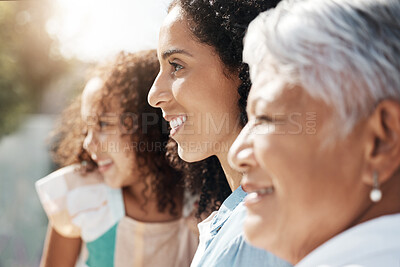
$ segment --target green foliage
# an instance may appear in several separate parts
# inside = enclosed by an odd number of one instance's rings
[[[12,39],[12,31],[9,23],[14,12],[13,6],[9,5],[4,5],[4,3],[0,3],[0,39],[2,40],[0,43],[0,137],[5,134],[7,134],[14,130],[20,117],[20,115],[23,111],[21,86],[18,75],[18,66],[15,60],[10,43]]]
[[[48,87],[48,84],[65,71],[67,64],[61,57],[52,56],[52,41],[47,34],[45,30],[45,25],[48,15],[45,11],[46,1],[22,1],[10,2],[0,2],[0,138],[6,134],[9,134],[17,128],[24,114],[29,113],[35,113],[39,111],[42,97]]]

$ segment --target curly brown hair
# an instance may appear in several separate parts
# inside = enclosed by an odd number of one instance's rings
[[[183,180],[182,173],[173,168],[166,157],[166,146],[169,138],[167,128],[167,124],[162,118],[161,110],[150,106],[147,102],[147,95],[159,71],[159,65],[155,49],[136,53],[120,53],[114,62],[106,67],[97,68],[95,77],[100,77],[104,82],[100,99],[97,104],[99,114],[110,112],[115,99],[119,99],[121,114],[119,123],[125,130],[122,134],[129,134],[132,144],[143,144],[143,146],[136,146],[132,153],[135,153],[135,165],[140,170],[142,182],[147,186],[142,192],[143,200],[147,203],[145,192],[149,189],[145,180],[146,176],[152,177],[150,183],[151,189],[157,197],[159,211],[164,212],[167,208],[171,215],[177,215],[177,195],[182,194]],[[84,139],[86,135],[85,126],[80,114],[81,100],[79,96],[64,112],[58,125],[53,134],[53,140],[51,150],[54,161],[61,166],[65,166],[75,163],[79,163],[89,172],[97,165],[83,148]],[[97,123],[101,122],[97,118]]]
[[[242,61],[243,43],[243,39],[249,23],[260,13],[276,6],[281,1],[277,0],[238,0],[234,1],[228,0],[173,0],[168,9],[170,11],[177,6],[181,8],[190,30],[194,37],[200,42],[213,47],[226,68],[230,72],[238,75],[241,83],[237,89],[240,97],[238,103],[240,110],[240,121],[243,127],[247,121],[246,104],[251,85],[248,65]],[[198,214],[208,211],[218,209],[220,205],[232,192],[228,184],[224,173],[217,157],[213,156],[195,164],[189,164],[179,160],[176,151],[177,143],[172,142],[168,145],[169,151],[168,156],[176,166],[187,170],[187,176],[190,188],[196,191],[196,187],[201,187],[197,190],[201,194],[198,209]]]

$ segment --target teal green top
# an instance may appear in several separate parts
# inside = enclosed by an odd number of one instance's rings
[[[116,239],[116,234],[118,223],[117,223],[101,236],[95,240],[91,242],[86,243],[87,248],[88,252],[88,258],[85,264],[90,267],[114,267],[114,259]]]

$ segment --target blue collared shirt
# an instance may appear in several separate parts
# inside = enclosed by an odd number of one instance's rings
[[[290,267],[291,265],[270,253],[252,246],[244,240],[243,231],[243,226],[246,210],[243,201],[247,193],[243,191],[239,186],[223,203],[218,212],[214,212],[205,220],[199,224],[200,236],[200,243],[191,267],[256,267],[260,266],[271,267]]]

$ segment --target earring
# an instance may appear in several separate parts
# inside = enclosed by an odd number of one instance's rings
[[[380,201],[382,198],[382,193],[380,189],[379,188],[378,173],[375,171],[374,170],[373,177],[373,188],[370,193],[370,197],[371,201],[376,203]]]

